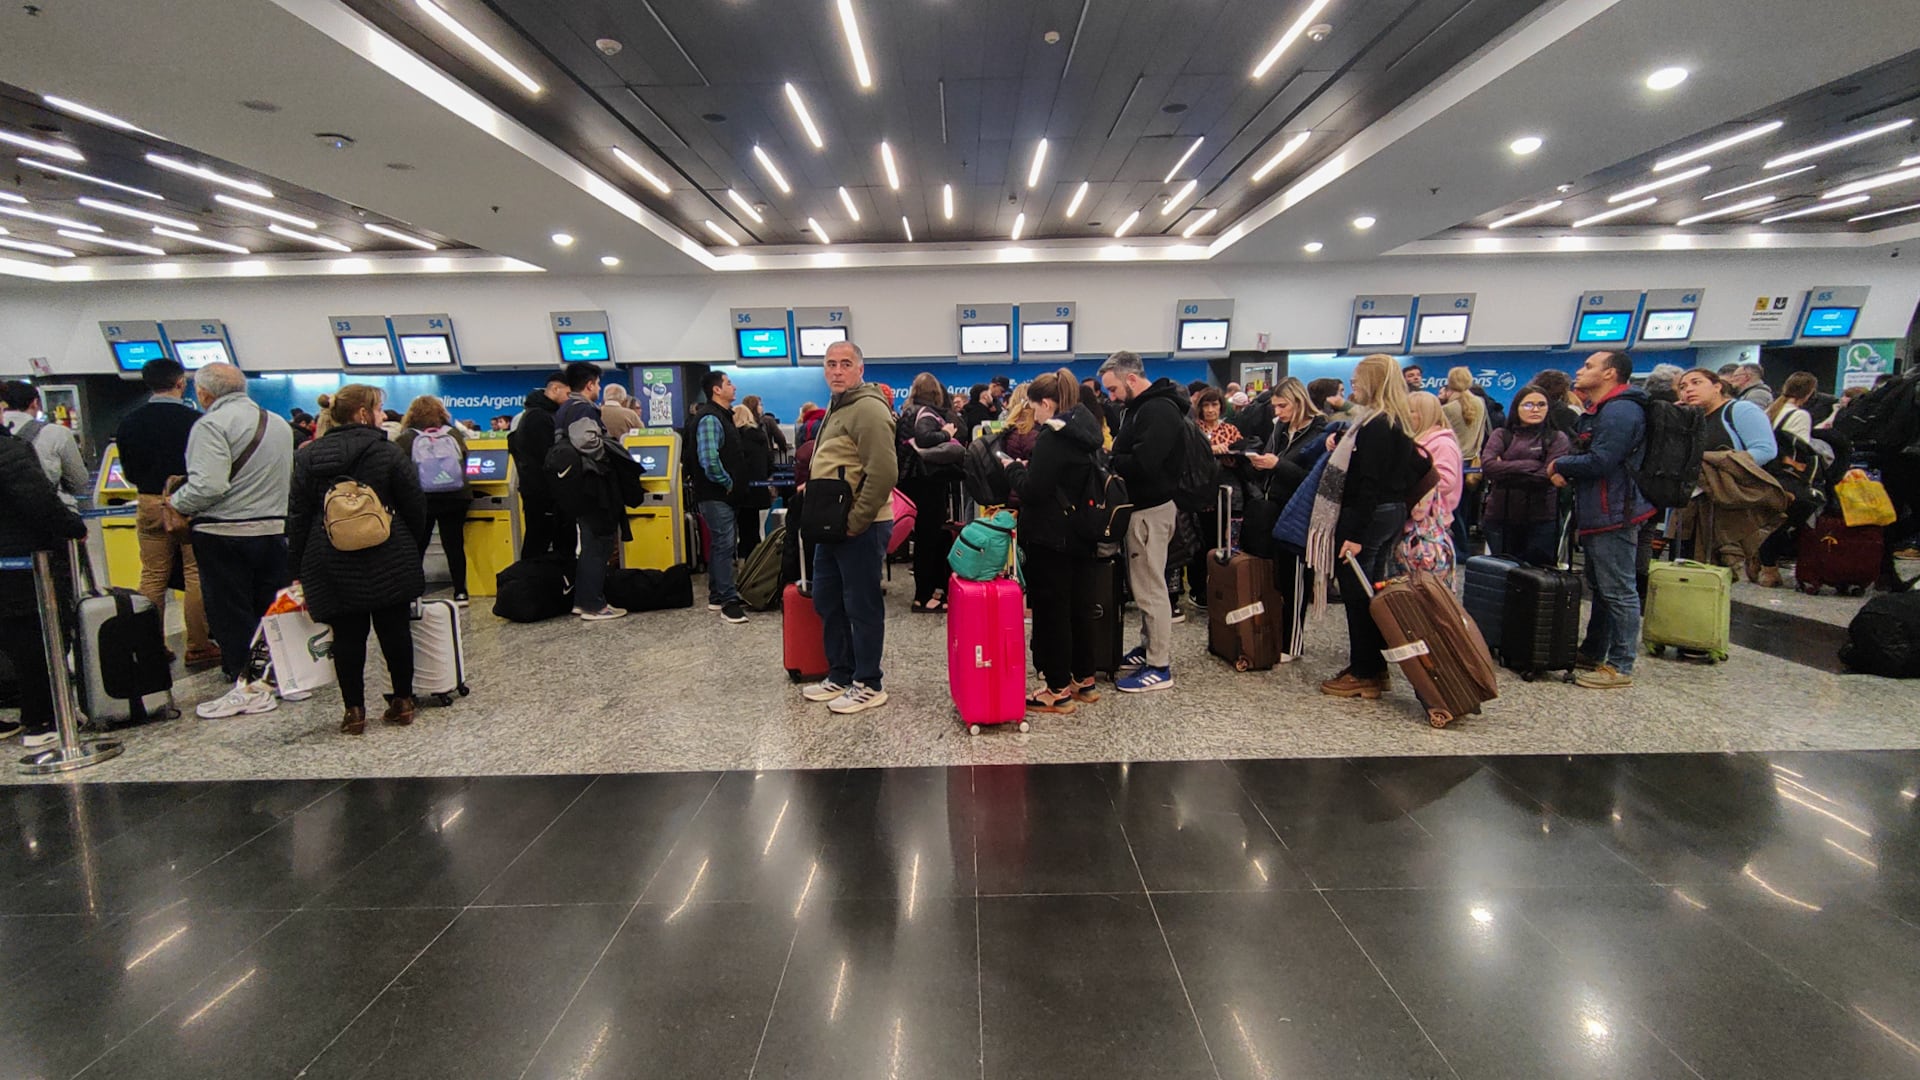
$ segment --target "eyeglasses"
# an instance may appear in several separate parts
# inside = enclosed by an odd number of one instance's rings
[[[1548,407],[1548,403],[1544,402],[1523,402],[1518,407],[1524,409],[1544,409]]]

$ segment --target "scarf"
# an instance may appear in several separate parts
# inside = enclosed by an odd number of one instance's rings
[[[1325,614],[1330,583],[1336,568],[1336,550],[1335,535],[1340,514],[1346,476],[1360,429],[1371,416],[1362,415],[1344,431],[1332,451],[1315,494],[1305,553],[1306,564],[1313,575],[1312,617],[1317,620]]]

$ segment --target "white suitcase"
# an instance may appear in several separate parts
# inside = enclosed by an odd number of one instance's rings
[[[432,698],[440,705],[450,705],[456,695],[464,697],[469,693],[466,677],[464,646],[457,605],[450,599],[421,600],[415,605],[411,625],[415,667],[414,688],[416,699]]]

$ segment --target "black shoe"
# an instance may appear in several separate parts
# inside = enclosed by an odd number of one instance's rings
[[[740,624],[748,621],[743,603],[737,599],[723,604],[721,610],[721,616],[726,622]]]
[[[19,734],[24,730],[23,725],[13,720],[0,720],[0,739],[7,739]]]

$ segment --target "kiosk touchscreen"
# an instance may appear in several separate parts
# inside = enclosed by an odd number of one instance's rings
[[[1634,313],[1630,311],[1588,311],[1580,313],[1573,339],[1576,344],[1623,344],[1630,338]]]
[[[166,357],[166,350],[159,340],[132,340],[128,341],[113,341],[111,345],[119,371],[137,373],[141,371],[149,361]]]
[[[196,371],[212,363],[233,363],[232,355],[225,341],[216,339],[199,340],[173,340],[174,353],[180,364],[189,371]]]
[[[468,587],[471,595],[495,595],[497,574],[515,560],[514,526],[510,479],[510,456],[504,435],[468,438],[464,472],[475,496],[467,514],[465,533]]]
[[[632,433],[621,440],[633,460],[641,466],[644,498],[641,504],[627,510],[632,539],[621,545],[622,565],[628,568],[665,569],[686,559],[683,547],[690,539],[682,495],[679,464],[680,436],[672,432]]]
[[[141,566],[137,525],[137,491],[126,478],[117,443],[110,443],[102,457],[94,491],[94,505],[101,508],[112,507],[125,512],[105,515],[97,519],[109,584],[116,588],[137,588],[140,580]]]

